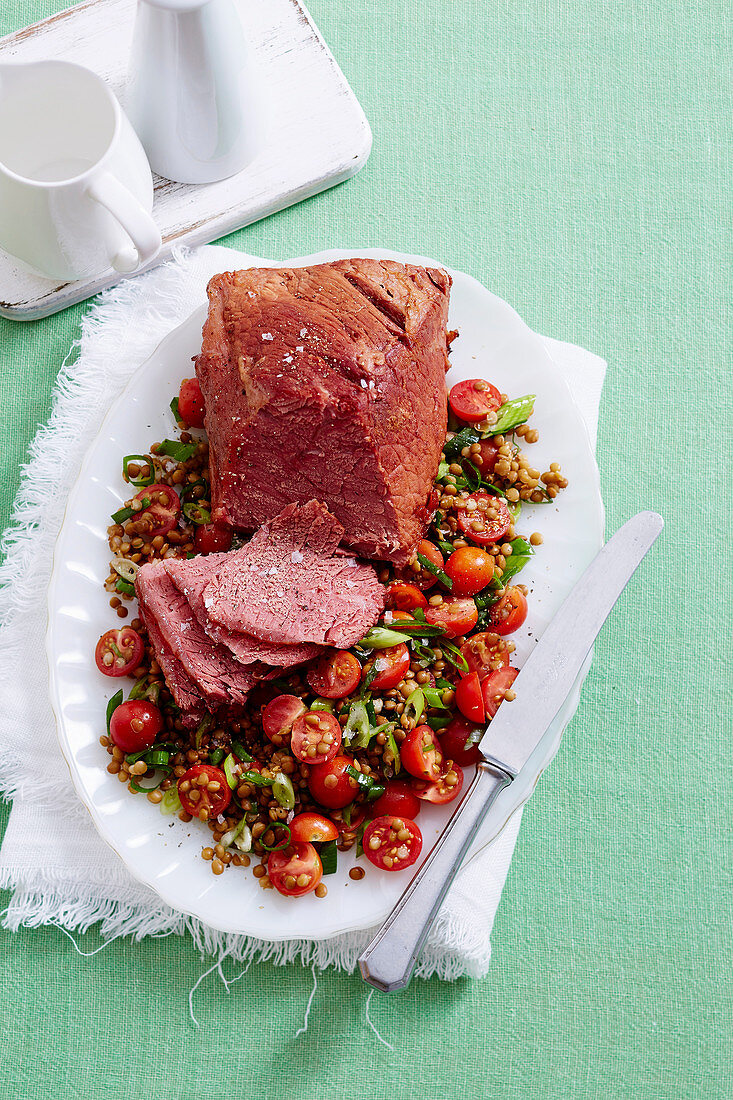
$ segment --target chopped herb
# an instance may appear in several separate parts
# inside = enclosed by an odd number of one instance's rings
[[[450,556],[454,551],[453,544],[444,540],[437,539],[437,544],[442,553],[446,556]]]
[[[356,780],[360,788],[366,792],[369,800],[375,799],[385,792],[385,787],[373,778],[359,771],[354,766],[347,766],[346,771],[352,778]]]
[[[334,840],[322,846],[320,853],[320,857],[323,869],[323,874],[326,875],[336,873],[337,867],[337,842]]]
[[[461,653],[459,648],[453,644],[443,639],[440,644],[443,651],[444,658],[461,672],[466,673],[470,672],[468,664],[465,658]]]
[[[170,403],[170,407],[175,421],[178,423],[181,419],[179,412],[179,400],[178,396],[175,396]]]
[[[314,699],[310,704],[309,709],[315,711],[325,711],[333,714],[335,710],[334,702],[332,700],[318,697]]]
[[[446,705],[443,701],[441,692],[436,688],[428,687],[426,686],[422,688],[425,700],[430,708],[447,709]]]
[[[145,455],[133,454],[124,457],[122,465],[123,471],[123,478],[136,488],[141,488],[146,487],[154,483],[155,479],[154,465],[150,457]],[[147,467],[149,472],[146,477],[141,476],[141,470],[134,478],[129,474],[128,468],[131,463],[135,463],[143,467]]]
[[[437,578],[448,590],[452,590],[453,582],[443,570],[423,554],[417,553],[417,559],[421,566]]]
[[[257,786],[272,786],[274,781],[273,779],[262,776],[259,772],[252,770],[243,771],[240,777],[240,782],[245,782]]]
[[[511,555],[506,558],[505,565],[500,578],[496,578],[492,583],[496,588],[505,588],[509,580],[521,571],[534,554],[534,549],[525,539],[518,537],[511,541],[512,551]]]
[[[446,477],[449,473],[449,463],[441,461],[439,464],[437,473],[436,480],[441,480]]]
[[[399,750],[393,732],[390,731],[387,735],[386,746],[388,748],[392,758],[395,775],[400,773],[401,767],[401,760]]]
[[[379,673],[378,660],[376,657],[369,668],[361,686],[361,693],[362,699],[368,692],[371,684]]]
[[[106,712],[106,721],[107,733],[109,736],[110,730],[110,723],[113,712],[123,701],[123,691],[121,689],[111,697],[107,705]]]
[[[200,723],[195,734],[195,743],[196,749],[200,749],[204,735],[213,724],[213,718],[211,714],[207,714]]]
[[[435,731],[445,728],[452,720],[452,713],[446,713],[448,714],[435,716],[428,716],[426,720],[427,724]]]
[[[395,621],[399,626],[399,632],[405,635],[425,637],[436,637],[445,634],[445,627],[439,624],[430,624],[424,621],[417,620],[415,623],[400,619]],[[409,640],[408,636],[405,640]]]
[[[443,677],[439,677],[436,682],[436,686],[441,690],[453,690],[455,685]]]
[[[198,526],[209,524],[211,521],[211,516],[210,511],[200,506],[198,503],[192,501],[183,504],[183,512],[186,518]]]
[[[481,436],[474,428],[464,427],[449,441],[445,445],[443,449],[446,460],[450,462],[455,459],[460,459],[463,448],[468,447],[480,441]]]
[[[192,457],[196,452],[198,444],[196,442],[186,443],[169,439],[165,439],[158,445],[157,452],[160,455],[165,455],[174,459],[179,462],[184,462]]]
[[[218,766],[224,758],[225,754],[224,750],[221,748],[217,748],[210,753],[209,758],[211,765]]]
[[[121,594],[132,596],[135,592],[134,585],[127,582],[120,577],[118,577],[115,583],[115,590]]]
[[[373,649],[388,648],[409,641],[409,636],[405,633],[401,633],[381,626],[377,626],[372,628],[364,638],[358,643],[360,647]]]
[[[111,518],[115,524],[121,524],[128,519],[132,517],[133,513],[132,509],[127,505],[111,515]]]
[[[482,434],[484,438],[500,434],[506,434],[521,424],[526,422],[533,410],[536,395],[532,394],[517,398],[506,402],[496,410],[497,419],[493,426]]]

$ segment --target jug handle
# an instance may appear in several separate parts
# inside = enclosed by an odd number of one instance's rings
[[[104,172],[90,182],[86,192],[92,199],[109,211],[132,241],[133,248],[124,248],[117,251],[111,257],[112,267],[120,273],[131,273],[154,257],[160,248],[162,241],[160,232],[152,217],[126,187],[114,176],[108,172]]]

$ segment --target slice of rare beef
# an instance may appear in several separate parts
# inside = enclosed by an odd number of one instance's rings
[[[153,620],[166,645],[183,667],[202,695],[209,709],[232,705],[242,706],[256,681],[251,671],[234,660],[228,650],[212,641],[196,619],[186,599],[172,581],[162,562],[146,563],[136,574],[135,585],[139,602],[144,605],[146,624]]]
[[[263,641],[245,633],[230,631],[210,619],[204,603],[204,590],[218,568],[222,566],[228,557],[229,553],[219,553],[206,556],[198,556],[191,559],[166,559],[165,568],[175,585],[185,597],[198,621],[210,638],[230,651],[237,661],[245,665],[250,665],[260,662],[282,669],[290,668],[303,663],[319,655],[323,647],[314,644],[286,645]]]
[[[384,589],[372,567],[335,553],[344,529],[320,502],[313,500],[304,505],[291,505],[257,532],[245,547],[229,555],[207,586],[204,593],[205,606],[211,618],[227,629],[240,629],[265,640],[294,645],[302,641],[347,648],[360,640],[377,619],[384,606]]]
[[[195,684],[165,641],[152,614],[147,613],[144,599],[139,599],[140,613],[146,628],[149,641],[155,654],[155,658],[163,672],[168,687],[176,704],[181,712],[181,720],[185,728],[195,728],[202,720],[206,712],[205,704]]]
[[[289,503],[322,499],[345,528],[344,543],[363,556],[406,562],[429,522],[429,500],[447,425],[445,374],[447,367],[446,323],[451,280],[446,272],[387,260],[349,259],[312,267],[292,269],[253,269],[216,275],[208,284],[209,312],[195,369],[205,398],[214,520],[252,531]]]

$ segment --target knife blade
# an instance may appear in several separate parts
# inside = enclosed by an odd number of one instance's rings
[[[460,864],[497,795],[520,773],[563,705],[600,630],[628,582],[664,527],[663,519],[655,512],[641,512],[625,523],[604,546],[566,598],[512,685],[516,698],[500,706],[479,744],[482,755],[475,777],[433,849],[358,962],[364,981],[388,993],[406,987],[420,950]]]

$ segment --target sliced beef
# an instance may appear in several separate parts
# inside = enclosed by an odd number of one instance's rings
[[[322,499],[345,528],[344,543],[363,556],[405,562],[428,525],[428,501],[444,440],[447,418],[445,371],[447,367],[446,323],[451,279],[444,271],[383,260],[351,259],[306,268],[253,269],[216,275],[208,284],[209,311],[195,368],[205,398],[214,520],[245,529],[255,529],[289,503]]]
[[[154,623],[165,645],[179,662],[200,693],[209,709],[216,709],[221,706],[242,706],[256,681],[252,672],[234,660],[230,652],[213,641],[201,627],[186,599],[172,581],[165,569],[163,562],[147,563],[138,571],[135,582],[137,598],[144,610],[146,624]]]
[[[260,662],[282,669],[290,668],[314,658],[322,651],[322,647],[314,644],[284,645],[264,641],[244,633],[231,631],[211,620],[204,604],[204,590],[216,571],[229,556],[226,552],[188,559],[168,559],[165,563],[165,568],[173,582],[189,603],[194,615],[211,640],[223,646],[242,664],[251,665]]]
[[[212,620],[228,630],[238,629],[268,641],[293,645],[303,641],[346,648],[358,641],[376,621],[384,605],[384,590],[372,566],[359,564],[355,559],[333,554],[343,536],[343,527],[320,502],[313,500],[304,505],[291,505],[257,532],[244,548],[228,555],[204,590],[205,607]]]
[[[181,711],[181,719],[185,728],[195,728],[202,720],[206,712],[205,704],[197,687],[165,641],[152,614],[147,614],[144,600],[139,600],[141,616],[145,625],[150,643],[153,648],[156,660],[164,674],[166,682],[176,704]]]

